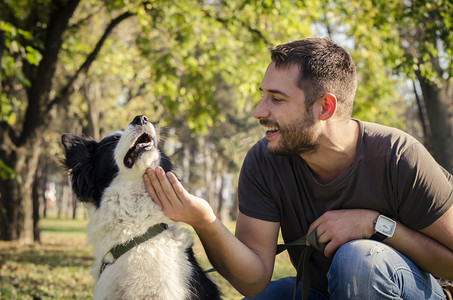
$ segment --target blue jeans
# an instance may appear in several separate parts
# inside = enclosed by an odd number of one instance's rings
[[[370,240],[356,240],[343,245],[336,253],[327,275],[329,295],[324,295],[312,289],[309,296],[309,300],[332,299],[357,299],[364,300],[385,299],[446,299],[441,287],[431,275],[421,270],[407,258],[392,248],[384,244]],[[261,294],[251,299],[274,300],[292,299],[295,277],[287,277],[272,282]],[[301,299],[301,285],[299,284],[296,299]]]

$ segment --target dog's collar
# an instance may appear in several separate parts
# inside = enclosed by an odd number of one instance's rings
[[[99,274],[99,278],[107,265],[112,264],[122,255],[134,247],[156,236],[168,228],[168,225],[164,223],[160,223],[149,227],[147,231],[143,234],[134,238],[123,244],[119,244],[110,249],[110,251],[106,253],[103,260]],[[106,261],[105,258],[110,253],[113,257],[113,261]]]

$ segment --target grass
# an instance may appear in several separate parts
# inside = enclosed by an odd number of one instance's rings
[[[41,219],[41,243],[33,245],[20,245],[14,242],[0,242],[0,299],[91,299],[94,283],[90,273],[93,259],[91,246],[87,242],[86,230],[87,220],[80,219],[76,220],[68,220],[52,218]],[[277,256],[273,279],[293,275],[294,271],[285,252]],[[219,286],[223,294],[223,299],[242,299],[241,295],[224,279],[216,272],[208,274]],[[194,250],[197,258],[203,268],[207,270],[211,267],[199,240],[195,238]],[[234,232],[234,223],[226,223],[227,227]]]
[[[80,220],[43,219],[41,223],[42,229],[41,238],[43,243],[32,245],[19,245],[14,242],[0,242],[0,299],[91,299],[93,287],[93,281],[90,275],[92,260],[91,248],[87,243],[85,228],[88,221]]]

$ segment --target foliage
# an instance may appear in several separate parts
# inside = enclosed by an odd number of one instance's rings
[[[0,159],[0,179],[4,180],[8,179],[12,179],[20,183],[22,182],[22,180],[21,176],[16,174],[13,169],[12,169],[9,167]]]
[[[353,117],[403,128],[407,104],[398,92],[399,85],[416,69],[431,81],[441,84],[451,76],[452,23],[452,1],[441,0],[428,3],[420,0],[371,1],[343,0],[332,1],[246,0],[221,1],[177,0],[162,1],[116,0],[57,0],[21,1],[5,0],[0,3],[0,54],[1,58],[0,121],[8,124],[14,137],[21,141],[39,136],[48,146],[50,160],[57,164],[60,147],[59,136],[64,132],[102,136],[113,130],[125,127],[135,115],[145,114],[164,128],[162,136],[166,136],[165,126],[176,133],[170,138],[177,164],[190,168],[190,184],[195,187],[206,185],[226,172],[237,174],[241,161],[250,145],[263,134],[256,131],[256,122],[249,116],[260,97],[258,86],[269,60],[267,48],[280,43],[315,35],[327,35],[350,51],[358,67],[359,83]],[[62,46],[55,44],[59,59],[47,66],[50,74],[46,85],[36,85],[47,60],[52,12],[70,5],[76,8],[63,35]],[[10,176],[11,172],[23,175],[11,165],[12,159],[2,158],[1,175]],[[41,122],[36,134],[25,135],[23,129],[34,122]],[[13,152],[14,147],[8,147],[8,157],[14,157]],[[439,57],[440,73],[433,59]],[[213,174],[208,181],[209,168]],[[114,31],[106,30],[113,24]]]
[[[15,56],[22,56],[31,64],[37,65],[42,56],[36,49],[29,45],[25,46],[21,45],[21,40],[25,40],[29,41],[33,38],[30,32],[17,28],[13,25],[0,20],[0,31],[3,35],[4,41],[4,48],[8,50],[1,54],[1,78],[7,77],[16,78],[21,86],[30,86],[30,82],[14,59]],[[15,124],[17,108],[23,108],[24,107],[22,102],[18,95],[11,93],[9,98],[7,94],[1,93],[0,96],[0,120],[3,120],[11,124]]]
[[[404,71],[407,75],[413,77],[414,70],[419,70],[423,76],[429,80],[440,84],[440,81],[447,80],[453,76],[453,3],[448,0],[442,0],[429,2],[418,0],[414,0],[399,5],[398,9],[402,10],[402,14],[396,16],[395,11],[388,11],[393,14],[394,18],[397,22],[400,35],[400,46],[404,49],[406,54],[403,61],[398,67]]]
[[[363,47],[376,44],[376,53],[380,53],[378,59],[384,62],[383,67],[394,72],[392,78],[398,78],[405,81],[412,81],[413,89],[412,94],[414,99],[412,103],[417,104],[419,111],[419,118],[423,127],[423,142],[440,164],[450,172],[453,172],[453,160],[450,154],[450,150],[453,146],[453,108],[452,104],[453,94],[451,90],[453,65],[452,51],[453,47],[453,4],[450,0],[430,1],[413,0],[381,1],[374,0],[369,2],[357,1],[337,1],[338,5],[345,8],[345,20],[350,20],[351,36],[363,38],[363,43],[357,44]],[[361,35],[360,26],[364,26],[365,32]]]
[[[353,117],[363,120],[404,128],[404,119],[401,118],[406,106],[398,92],[398,86],[401,82],[401,77],[393,76],[391,60],[381,54],[383,48],[388,49],[390,53],[396,57],[402,53],[396,43],[388,43],[389,39],[398,35],[391,25],[377,29],[373,29],[372,16],[379,15],[379,9],[373,1],[340,1],[316,2],[314,9],[318,12],[313,24],[318,34],[328,36],[349,51],[356,65],[358,78],[358,86],[354,104]]]
[[[86,230],[87,220],[82,219],[70,220],[48,218],[42,220],[42,227],[43,243],[31,246],[20,246],[15,242],[0,242],[0,299],[32,299],[36,297],[43,299],[91,299],[94,286],[90,272],[93,259],[91,249],[87,242]],[[223,294],[223,299],[238,299],[242,297],[218,273],[210,273],[210,277],[220,286]],[[274,278],[293,275],[293,270],[286,253],[278,256]],[[194,252],[202,267],[206,269],[211,267],[204,253],[201,243],[195,238]],[[234,231],[234,223],[227,224],[230,231]]]
[[[436,160],[451,172],[453,165],[453,160],[448,151],[453,145],[453,131],[451,79],[453,62],[452,49],[453,33],[452,28],[453,4],[450,0],[431,1],[413,0],[371,1],[349,0],[337,0],[320,3],[313,2],[319,14],[314,24],[319,31],[324,32],[335,40],[340,41],[350,50],[358,69],[359,83],[354,110],[354,116],[361,119],[385,124],[405,129],[407,119],[406,112],[409,106],[416,106],[419,111],[418,117],[423,133],[409,132],[417,136],[422,136],[421,140],[432,153]]]
[[[350,24],[350,35],[361,40],[357,44],[363,46],[372,45],[382,58],[397,71],[411,78],[414,78],[414,70],[420,70],[425,78],[432,80],[445,80],[452,76],[453,22],[453,2],[445,0],[427,2],[420,0],[405,1],[336,1],[336,5],[340,6],[344,13],[343,20]],[[433,58],[439,58],[442,62],[442,71],[438,71],[436,66],[433,66]]]
[[[230,107],[240,110],[253,98],[258,100],[257,89],[268,58],[266,49],[271,38],[281,37],[281,31],[275,31],[271,26],[277,18],[274,9],[262,10],[263,14],[258,21],[254,5],[231,1],[223,5],[216,2],[207,2],[202,5],[197,1],[170,2],[163,5],[157,2],[137,8],[138,19],[130,20],[107,43],[89,76],[111,88],[112,105],[112,114],[126,121],[134,115],[133,111],[149,111],[157,116],[153,119],[164,119],[164,124],[175,118],[186,120],[187,126],[195,132],[205,133],[217,122],[226,120],[220,109],[215,88],[220,82],[229,86],[234,96],[228,99]],[[100,20],[105,19],[102,13],[90,19],[87,28],[80,27],[78,37],[67,40],[64,49],[71,49],[66,58],[62,57],[65,69],[77,64],[78,56],[83,57],[89,49],[88,42],[79,40],[96,31]],[[307,33],[307,21],[296,26],[292,23],[285,27],[289,33],[299,32],[299,36]],[[287,3],[284,11],[291,11]],[[128,116],[124,117],[124,111],[130,111]]]
[[[195,132],[208,133],[208,129],[227,120],[218,101],[217,86],[222,81],[232,93],[228,104],[240,114],[248,106],[247,113],[260,97],[256,90],[268,60],[266,48],[277,43],[312,35],[310,28],[328,35],[347,46],[352,41],[350,48],[361,76],[354,116],[372,121],[402,126],[400,115],[395,115],[393,106],[400,106],[401,100],[395,102],[397,78],[391,76],[391,67],[396,66],[408,70],[413,69],[415,60],[404,56],[398,40],[397,23],[402,27],[431,19],[436,21],[422,23],[428,25],[424,37],[428,41],[419,47],[425,51],[424,57],[435,54],[437,50],[428,44],[433,35],[441,38],[445,46],[443,56],[446,65],[451,66],[451,5],[450,1],[438,1],[427,4],[423,1],[402,2],[398,1],[368,1],[302,2],[302,6],[290,1],[204,1],[168,1],[164,4],[158,1],[150,1],[143,5],[141,1],[97,1],[85,0],[80,3],[62,47],[61,60],[58,66],[61,79],[72,74],[83,62],[101,34],[108,19],[127,9],[139,17],[129,22],[107,42],[89,75],[91,79],[105,87],[102,104],[113,109],[104,118],[106,122],[123,119],[123,124],[139,111],[147,111],[157,119],[164,119],[164,125],[174,118],[186,120],[187,126]],[[21,71],[23,64],[13,64],[13,57],[21,58],[29,64],[37,65],[41,58],[42,42],[36,38],[42,35],[43,26],[27,31],[2,20],[0,28],[5,34],[7,51],[3,55],[3,76],[17,78],[23,87],[29,85],[29,79]],[[0,117],[13,123],[26,104],[21,97],[2,94]],[[26,0],[14,3],[7,1],[14,13],[25,20],[29,13]],[[81,95],[76,93],[73,97],[76,110],[88,110]],[[45,9],[50,7],[49,1],[42,1],[40,12],[37,16],[43,25],[46,21]],[[428,63],[422,69],[427,75],[430,71]],[[118,128],[120,124],[110,124],[110,130]],[[57,78],[56,86],[65,82]],[[324,28],[316,30],[316,24]]]
[[[236,137],[246,133],[251,128],[250,117],[254,104],[260,99],[258,87],[268,61],[267,47],[277,40],[288,41],[287,33],[297,38],[311,34],[309,27],[309,18],[304,18],[302,22],[279,23],[278,11],[293,17],[306,15],[303,9],[295,9],[285,2],[276,7],[260,7],[258,16],[255,3],[232,1],[227,3],[207,2],[202,5],[197,1],[169,2],[165,5],[155,3],[138,8],[138,18],[126,20],[109,38],[90,71],[84,87],[73,95],[69,110],[69,120],[81,120],[83,132],[87,133],[89,121],[86,117],[90,109],[87,99],[91,95],[82,92],[91,85],[96,84],[101,88],[100,96],[95,101],[95,105],[110,108],[100,112],[102,135],[127,125],[136,114],[144,114],[164,128],[161,135],[166,138],[166,127],[173,127],[178,123],[175,134],[183,148],[188,147],[187,143],[196,142],[206,136],[212,153],[225,153],[217,158],[219,171],[237,172],[247,145],[237,145],[245,140]],[[79,26],[77,36],[65,41],[60,74],[70,73],[80,62],[90,49],[90,36],[103,29],[99,25],[112,12],[99,8],[100,13],[85,21],[84,26]],[[175,164],[181,166],[182,149],[176,149]],[[193,171],[190,184],[195,188],[197,179],[200,172]],[[81,12],[73,23],[80,24],[79,19],[84,20],[87,12]],[[74,130],[73,122],[69,122],[69,130]],[[203,152],[196,144],[194,151]],[[190,165],[194,170],[201,168],[196,165]]]

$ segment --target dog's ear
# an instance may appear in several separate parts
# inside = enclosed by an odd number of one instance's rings
[[[90,159],[92,154],[91,151],[92,145],[95,144],[95,141],[88,137],[84,137],[78,136],[71,134],[64,134],[61,139],[65,150],[65,159],[64,164],[67,169],[71,170],[79,164],[85,162]]]
[[[70,172],[73,190],[80,201],[93,201],[93,196],[94,190],[92,176],[93,176],[92,171],[93,165],[92,161],[93,157],[93,153],[97,144],[94,140],[88,137],[82,137],[70,134],[64,134],[62,137],[62,141],[65,151],[65,155],[63,163],[66,169]]]

